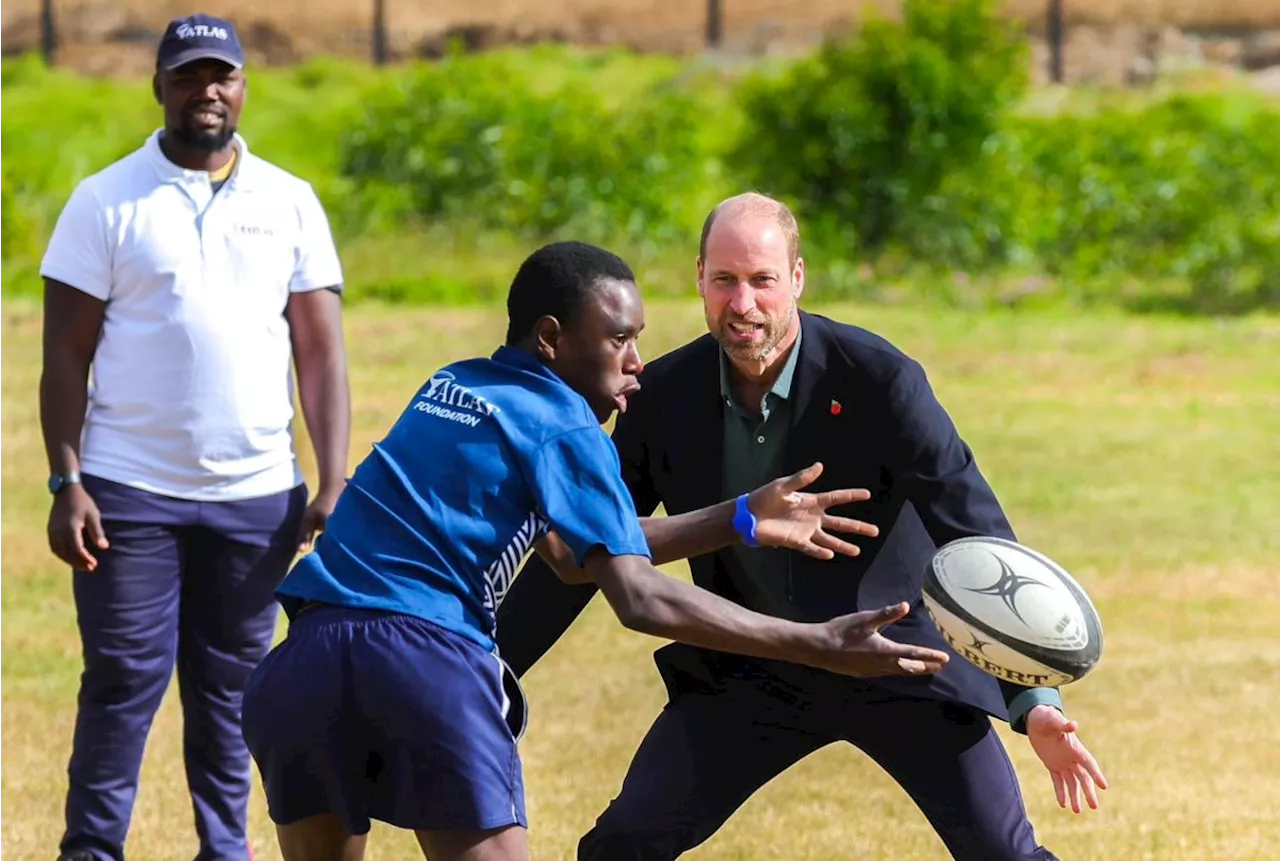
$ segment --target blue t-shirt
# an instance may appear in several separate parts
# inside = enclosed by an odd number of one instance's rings
[[[591,549],[598,546],[613,555],[651,555],[632,500],[621,478],[617,452],[583,398],[529,353],[504,345],[490,357],[460,361],[436,372],[352,475],[313,550],[295,565],[276,592],[287,609],[306,601],[407,613],[456,632],[492,651],[496,609],[534,542],[550,528],[567,544],[580,566]]]

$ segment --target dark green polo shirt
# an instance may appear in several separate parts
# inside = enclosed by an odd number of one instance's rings
[[[778,377],[754,411],[737,403],[730,380],[730,363],[724,352],[720,351],[720,392],[724,401],[722,493],[726,499],[735,498],[785,474],[784,453],[791,416],[791,389],[800,350],[799,334]],[[752,548],[738,543],[731,548],[743,572],[733,574],[734,584],[750,609],[777,617],[795,620],[801,620],[789,596],[789,550],[762,547]]]

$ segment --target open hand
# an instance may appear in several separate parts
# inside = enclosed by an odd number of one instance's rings
[[[825,623],[830,635],[828,647],[813,665],[845,675],[862,678],[879,676],[918,675],[937,672],[949,661],[949,654],[937,650],[894,642],[879,633],[882,628],[904,617],[911,607],[906,601],[877,610],[859,612],[837,617]]]
[[[823,464],[816,463],[792,475],[777,479],[753,491],[748,497],[747,506],[757,519],[756,536],[759,545],[792,549],[822,560],[832,559],[836,553],[852,557],[859,555],[859,548],[830,534],[836,532],[872,537],[878,536],[878,527],[868,523],[826,513],[829,508],[869,499],[871,493],[865,489],[845,489],[814,493],[801,492],[801,488],[811,485],[823,472]]]
[[[1108,784],[1096,760],[1075,734],[1079,723],[1068,719],[1055,707],[1038,704],[1027,715],[1026,726],[1027,734],[1034,751],[1051,774],[1059,806],[1065,809],[1069,797],[1073,813],[1081,813],[1080,795],[1082,790],[1089,807],[1096,810],[1099,806],[1097,788],[1106,789]]]

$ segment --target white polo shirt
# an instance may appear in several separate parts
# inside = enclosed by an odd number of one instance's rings
[[[310,184],[250,154],[244,140],[236,136],[239,156],[235,170],[215,195],[206,172],[185,170],[169,161],[160,149],[157,130],[140,149],[80,183],[59,216],[40,273],[106,302],[105,321],[95,355],[81,450],[82,472],[159,494],[191,500],[220,501],[258,497],[288,490],[302,481],[292,440],[293,396],[290,332],[284,313],[290,293],[342,286],[342,271],[324,211]]]

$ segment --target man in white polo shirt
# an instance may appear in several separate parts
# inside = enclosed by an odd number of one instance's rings
[[[344,483],[349,439],[349,396],[340,309],[342,272],[324,211],[309,184],[251,154],[236,129],[245,95],[243,55],[233,24],[204,14],[172,21],[159,45],[154,89],[165,123],[140,149],[80,183],[60,215],[41,268],[45,283],[44,363],[39,395],[53,499],[48,529],[51,550],[71,567],[84,659],[60,853],[68,861],[122,859],[147,733],[176,665],[184,717],[184,758],[203,861],[250,858],[245,832],[251,767],[239,726],[242,691],[250,672],[270,648],[278,609],[273,595],[294,556],[321,529]],[[293,365],[320,482],[310,505],[292,441]]]

